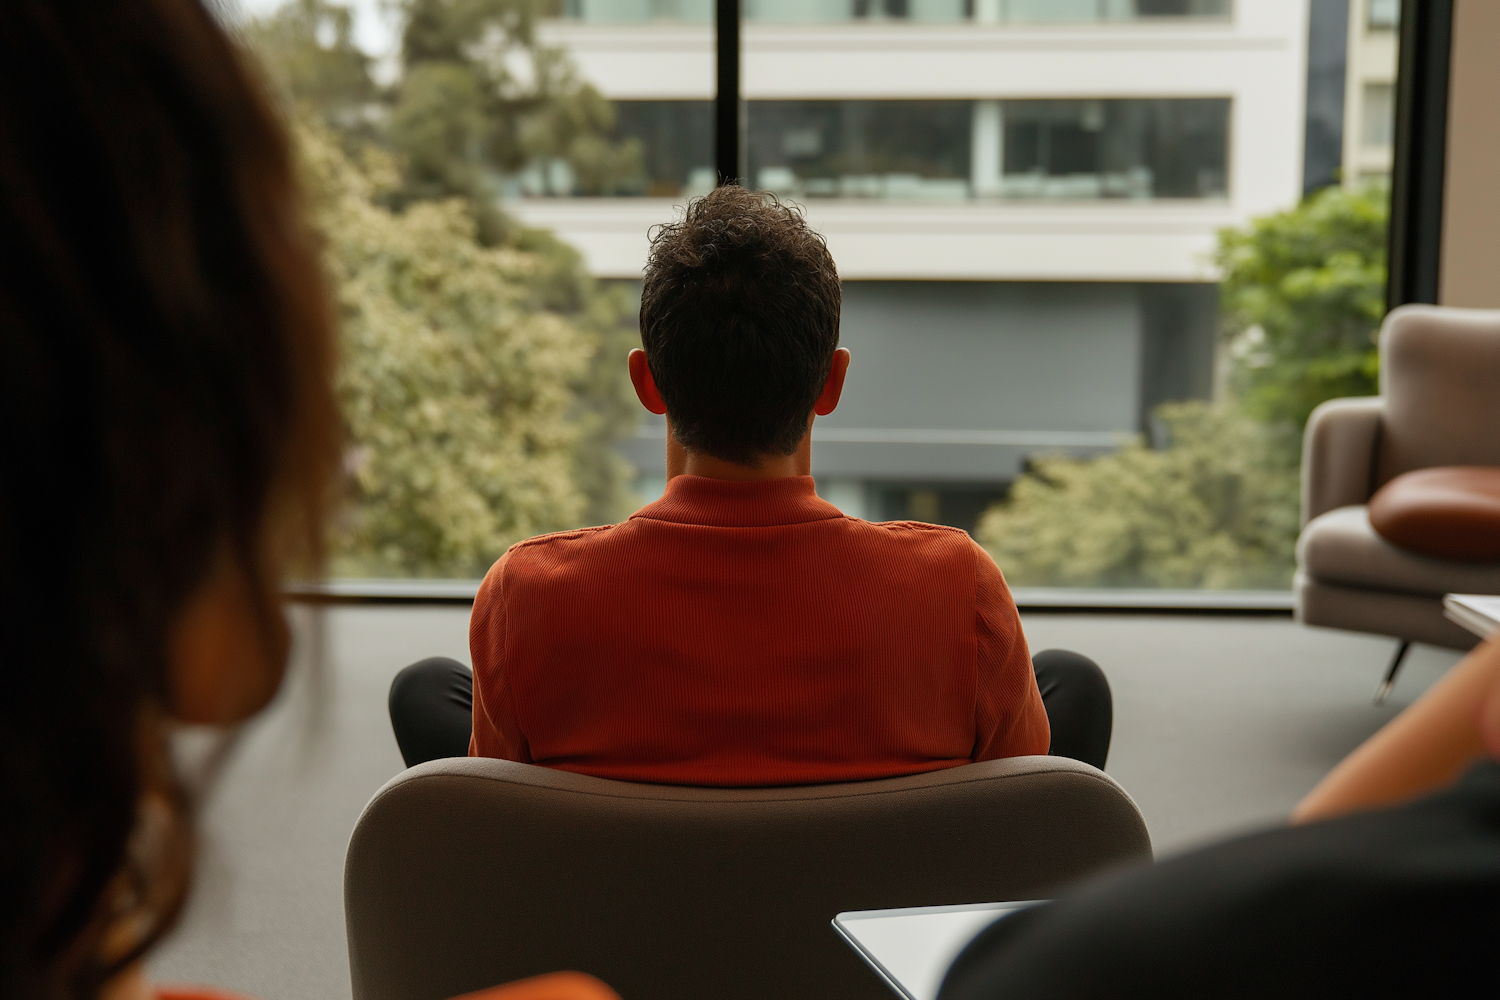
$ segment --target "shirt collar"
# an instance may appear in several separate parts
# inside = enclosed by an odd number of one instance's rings
[[[842,511],[816,496],[814,477],[803,476],[751,481],[734,481],[680,474],[668,482],[665,494],[661,499],[640,509],[632,517],[688,524],[723,527],[763,527],[796,524],[842,517]]]

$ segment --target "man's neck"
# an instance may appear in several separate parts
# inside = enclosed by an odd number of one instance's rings
[[[766,454],[754,465],[735,463],[684,448],[675,438],[669,423],[666,452],[667,479],[673,479],[680,475],[692,475],[732,481],[757,481],[810,475],[810,426],[796,450],[790,455]]]

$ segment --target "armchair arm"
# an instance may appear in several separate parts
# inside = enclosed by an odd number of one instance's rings
[[[1302,461],[1302,525],[1330,509],[1367,502],[1372,492],[1375,461],[1384,409],[1383,397],[1357,397],[1330,400],[1318,406],[1309,417],[1304,434]]]

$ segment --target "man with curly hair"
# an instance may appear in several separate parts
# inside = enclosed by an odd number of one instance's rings
[[[399,674],[390,695],[393,721],[408,763],[466,751],[615,779],[692,785],[755,786],[835,782],[910,774],[1005,756],[1058,752],[1104,766],[1112,714],[1107,683],[1092,661],[1055,650],[1031,660],[1014,603],[994,561],[960,529],[914,522],[872,523],[846,516],[816,495],[809,449],[814,418],[834,411],[845,385],[851,353],[838,347],[841,283],[826,245],[794,207],[729,184],[688,206],[683,219],[654,233],[640,308],[643,349],[630,353],[630,375],[643,406],[667,417],[667,492],[621,524],[554,533],[518,543],[493,566],[479,590],[470,625],[474,675],[450,660],[426,660]],[[433,701],[446,702],[449,722],[436,722]]]

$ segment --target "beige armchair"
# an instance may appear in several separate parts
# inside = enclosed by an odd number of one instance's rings
[[[1045,898],[1067,883],[1112,863],[1150,860],[1150,839],[1134,802],[1107,776],[1089,765],[1061,757],[1019,757],[898,778],[835,785],[748,789],[711,789],[625,783],[495,759],[455,758],[421,764],[392,779],[368,804],[351,837],[345,868],[345,909],[354,1000],[440,1000],[509,980],[564,968],[595,974],[629,1000],[805,998],[809,1000],[889,1000],[890,993],[830,926],[837,912],[902,906]]]
[[[1329,400],[1311,414],[1304,435],[1302,478],[1302,528],[1297,547],[1296,612],[1302,623],[1389,636],[1400,641],[1375,696],[1377,705],[1387,696],[1410,644],[1415,641],[1467,651],[1477,638],[1443,617],[1442,595],[1449,592],[1500,593],[1500,564],[1467,563],[1426,557],[1395,547],[1374,533],[1366,507],[1375,490],[1400,473],[1436,466],[1471,465],[1500,466],[1500,311],[1461,310],[1428,306],[1404,306],[1388,314],[1380,335],[1381,397]]]

